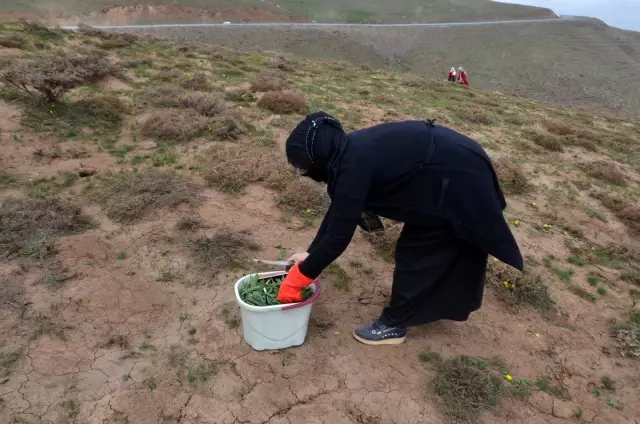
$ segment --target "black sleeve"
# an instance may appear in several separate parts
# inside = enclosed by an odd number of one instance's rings
[[[332,208],[332,203],[328,209],[323,218],[322,222],[314,239],[308,248],[306,252],[311,253],[315,249],[322,239],[326,233],[327,228]]]
[[[300,265],[300,270],[302,274],[310,278],[315,278],[330,264],[341,255],[349,244],[352,238],[365,206],[367,196],[373,177],[374,162],[371,157],[354,157],[344,161],[338,174],[331,206],[325,217],[307,258]]]

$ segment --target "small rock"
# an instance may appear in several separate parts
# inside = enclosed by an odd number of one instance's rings
[[[556,399],[553,404],[553,417],[568,419],[574,417],[579,409],[579,406],[571,402],[565,401],[558,399]]]
[[[151,141],[147,141],[139,144],[138,147],[141,150],[153,150],[157,148],[157,144],[155,142]]]
[[[371,299],[366,297],[361,297],[357,299],[360,304],[367,305],[371,303]]]
[[[0,385],[2,385],[6,384],[9,380],[9,378],[5,378],[1,380],[0,381]]]
[[[88,177],[93,175],[97,173],[97,170],[94,168],[83,167],[83,168],[78,169],[78,175],[81,177]]]

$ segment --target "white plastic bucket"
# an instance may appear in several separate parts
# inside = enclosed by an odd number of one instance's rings
[[[305,341],[312,305],[320,293],[320,287],[317,281],[312,285],[314,292],[310,298],[302,302],[288,304],[258,307],[245,303],[240,297],[239,288],[248,281],[251,275],[246,275],[237,281],[235,285],[236,300],[240,307],[244,341],[256,350],[265,350],[282,349],[302,345]],[[269,278],[286,275],[287,271],[275,271],[271,272],[258,273],[259,278]]]

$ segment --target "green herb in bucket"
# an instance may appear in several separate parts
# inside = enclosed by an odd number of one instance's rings
[[[250,276],[248,281],[239,288],[240,298],[247,304],[260,307],[276,305],[280,304],[277,298],[279,288],[285,276],[280,276],[269,278],[259,278],[258,274],[254,274]],[[306,287],[302,293],[304,300],[308,299],[313,293],[313,287]]]

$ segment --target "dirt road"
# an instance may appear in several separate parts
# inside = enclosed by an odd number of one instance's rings
[[[285,22],[263,23],[206,23],[184,24],[157,24],[135,25],[96,25],[93,27],[105,30],[142,30],[168,28],[204,28],[208,27],[215,28],[219,27],[238,28],[261,28],[268,27],[291,28],[299,29],[307,27],[310,28],[333,28],[337,29],[348,28],[417,28],[423,28],[434,27],[438,28],[476,26],[494,25],[503,24],[516,24],[550,22],[556,22],[560,23],[568,21],[573,21],[580,18],[564,16],[563,17],[544,19],[510,20],[466,22],[428,23],[373,24],[328,23],[293,23]],[[61,28],[73,30],[79,28],[76,26],[64,26]]]

